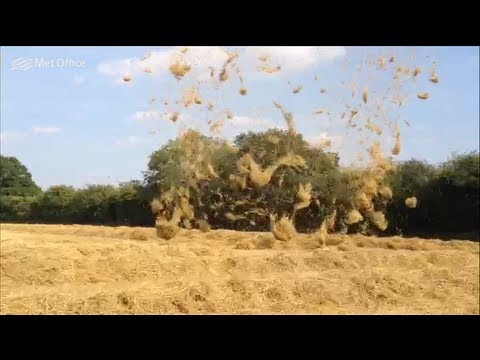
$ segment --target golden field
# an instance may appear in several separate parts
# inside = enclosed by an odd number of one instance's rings
[[[182,230],[178,236],[168,241],[157,239],[155,229],[139,228],[68,225],[43,225],[1,224],[1,293],[0,314],[479,314],[479,243],[459,240],[446,241],[402,238],[398,237],[384,238],[344,235],[329,235],[326,248],[320,248],[313,235],[300,235],[288,242],[274,241],[271,233],[254,233],[219,230],[203,233],[197,230]]]

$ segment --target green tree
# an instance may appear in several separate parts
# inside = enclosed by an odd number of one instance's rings
[[[209,160],[218,177],[200,182],[192,189],[191,199],[195,206],[197,217],[207,217],[208,221],[216,227],[239,229],[266,230],[269,226],[269,220],[266,215],[270,213],[292,213],[299,183],[312,183],[314,198],[318,200],[308,208],[302,209],[299,213],[298,221],[300,228],[309,229],[318,225],[321,218],[331,211],[334,197],[332,193],[340,178],[338,167],[339,158],[337,154],[325,152],[310,146],[300,135],[292,136],[285,131],[269,130],[262,133],[247,133],[236,136],[234,148],[226,142],[195,134],[208,151]],[[150,156],[149,169],[146,174],[147,187],[156,190],[158,194],[169,189],[171,186],[188,185],[188,172],[185,167],[187,152],[180,138],[168,143]],[[250,154],[254,160],[263,168],[273,165],[278,159],[290,153],[294,153],[303,157],[308,165],[302,169],[295,169],[288,167],[281,167],[275,171],[270,183],[260,189],[248,183],[246,189],[240,191],[231,186],[230,176],[239,174],[236,163],[246,153]],[[229,212],[244,218],[232,221],[226,217]]]
[[[34,196],[16,196],[12,195],[10,196],[0,196],[0,221],[23,222],[28,222],[34,220],[33,214],[32,210],[36,207],[38,201],[38,197]]]
[[[153,193],[146,188],[138,181],[132,181],[120,184],[118,197],[115,203],[115,221],[117,224],[141,226],[153,226],[154,222],[154,217],[150,207],[150,203],[153,198]]]
[[[32,219],[31,211],[35,205],[42,191],[34,182],[30,173],[26,167],[15,157],[10,157],[0,156],[0,221],[28,221]]]
[[[32,176],[28,170],[17,158],[13,157],[0,156],[0,187],[1,195],[12,196],[35,196],[40,194],[41,190],[32,179]]]
[[[305,184],[309,182],[312,186],[312,201],[310,206],[299,210],[295,219],[297,230],[312,230],[319,226],[321,222],[334,208],[335,190],[338,186],[341,179],[338,154],[324,151],[322,149],[313,147],[303,139],[301,134],[292,135],[286,131],[271,129],[265,132],[257,133],[251,132],[237,136],[234,143],[240,148],[239,156],[249,152],[256,162],[264,168],[272,164],[278,159],[290,153],[300,155],[306,162],[306,167],[302,168],[282,167],[275,172],[270,183],[253,197],[259,200],[258,204],[269,213],[286,214],[292,214],[299,183]],[[265,216],[259,219],[257,215],[253,221],[261,225],[261,229],[268,230],[269,222]]]
[[[479,189],[480,169],[479,151],[471,151],[473,152],[461,154],[455,154],[448,160],[442,164],[440,177],[447,183],[452,185],[475,189]]]
[[[111,185],[89,185],[86,189],[77,190],[72,200],[71,207],[72,208],[75,221],[80,223],[97,224],[110,224],[115,223],[115,204],[118,198],[118,189]]]
[[[57,185],[49,188],[44,192],[34,212],[34,217],[35,217],[42,221],[57,223],[68,223],[75,222],[77,209],[75,209],[73,201],[77,192],[76,189],[70,186],[62,185]]]
[[[399,233],[411,233],[418,230],[427,228],[432,220],[430,203],[438,196],[438,189],[431,186],[438,175],[438,169],[434,166],[422,160],[411,159],[397,164],[397,171],[390,175],[387,180],[393,192],[393,200],[387,205],[387,216],[389,224],[386,234]],[[413,196],[417,198],[417,207],[414,209],[408,208],[405,204],[405,199]]]
[[[440,166],[440,172],[436,181],[430,185],[437,189],[438,196],[429,204],[432,208],[431,213],[435,221],[433,227],[443,232],[478,232],[479,228],[479,188],[480,178],[479,174],[480,160],[478,151],[462,154],[455,154]]]
[[[417,160],[411,160],[398,164],[397,172],[391,176],[389,180],[394,194],[393,202],[387,208],[387,216],[391,225],[389,230],[401,231],[407,235],[422,235],[437,236],[453,232],[458,233],[479,231],[479,156],[478,151],[464,154],[455,154],[448,160],[438,166],[433,165]],[[406,207],[404,202],[406,198],[414,195],[417,199],[417,207],[413,209]]]

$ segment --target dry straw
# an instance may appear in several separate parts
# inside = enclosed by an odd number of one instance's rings
[[[184,76],[190,71],[191,67],[191,66],[179,61],[174,62],[176,63],[171,64],[169,68],[170,72],[174,75],[175,78],[180,79]]]
[[[427,92],[421,92],[417,94],[417,96],[419,99],[426,100],[430,98],[430,94]]]
[[[417,204],[417,198],[415,197],[410,197],[405,199],[405,205],[410,208],[416,208]]]
[[[293,93],[296,94],[300,92],[303,88],[303,86],[301,85],[294,87],[292,90]]]
[[[297,233],[295,228],[291,219],[284,215],[277,221],[275,215],[270,215],[270,219],[271,231],[277,240],[282,241],[286,241],[290,240],[295,237]]]

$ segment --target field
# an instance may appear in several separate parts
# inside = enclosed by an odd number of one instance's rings
[[[329,236],[326,249],[322,249],[311,235],[301,235],[289,242],[274,241],[270,233],[253,233],[218,230],[205,233],[195,230],[182,230],[180,235],[168,241],[157,239],[154,229],[119,227],[90,226],[1,224],[1,314],[479,314],[479,242],[454,240],[450,241],[334,235]]]

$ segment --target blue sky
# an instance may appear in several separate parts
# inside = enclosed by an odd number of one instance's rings
[[[177,134],[180,126],[193,126],[207,132],[206,120],[215,116],[205,108],[183,110],[178,126],[168,121],[163,114],[180,110],[175,103],[183,90],[200,79],[207,82],[197,85],[204,99],[215,101],[218,109],[229,109],[234,115],[233,124],[226,127],[224,134],[229,138],[244,130],[258,130],[273,126],[283,126],[281,114],[272,104],[277,100],[295,115],[299,131],[313,144],[317,138],[330,137],[335,151],[339,151],[345,164],[353,161],[357,153],[352,136],[335,116],[313,115],[313,109],[324,108],[334,113],[352,101],[350,91],[338,87],[342,80],[349,82],[354,76],[356,67],[367,54],[396,55],[402,64],[420,65],[424,79],[410,85],[408,102],[399,115],[412,126],[401,125],[403,145],[399,160],[415,157],[433,162],[444,161],[451,153],[479,149],[479,47],[357,48],[347,47],[311,48],[239,49],[245,88],[249,89],[247,96],[238,96],[239,79],[216,85],[204,76],[209,64],[219,68],[224,60],[222,50],[213,46],[192,51],[198,61],[192,68],[191,76],[178,81],[169,73],[167,63],[178,50],[164,47],[1,47],[1,155],[15,156],[28,167],[37,183],[44,188],[56,184],[66,184],[80,187],[88,183],[115,183],[140,178],[147,165],[149,154]],[[384,71],[363,71],[357,85],[360,93],[367,83],[372,98],[391,82],[391,73]],[[18,58],[35,59],[72,59],[54,68],[38,67],[12,70],[12,62]],[[262,74],[253,70],[259,65],[254,62],[263,51],[273,54],[271,64],[282,64],[282,70],[277,74]],[[438,61],[439,84],[433,84],[426,80],[433,60]],[[145,62],[154,73],[146,75],[140,67],[142,55],[153,54]],[[432,97],[424,102],[414,96],[420,91],[428,91]],[[303,85],[299,94],[292,94],[292,86]],[[74,67],[73,61],[84,61],[84,67]],[[121,81],[126,74],[134,79],[127,83]],[[320,94],[319,88],[326,88],[328,93]]]

